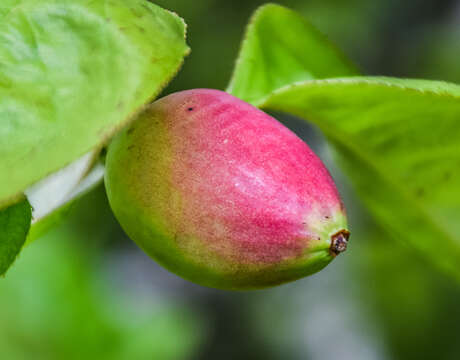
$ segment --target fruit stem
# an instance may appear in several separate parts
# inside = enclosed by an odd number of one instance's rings
[[[335,257],[336,256],[343,252],[347,249],[348,240],[350,235],[350,232],[344,229],[343,229],[331,236],[331,240],[330,251],[331,255]]]

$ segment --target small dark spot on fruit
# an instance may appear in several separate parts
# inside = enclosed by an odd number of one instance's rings
[[[330,219],[330,216],[327,215],[323,218],[327,219]]]
[[[194,109],[193,107],[190,107],[186,110],[191,111],[195,110]]]

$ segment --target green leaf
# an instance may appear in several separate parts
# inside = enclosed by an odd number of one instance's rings
[[[179,17],[144,0],[114,0],[106,1],[72,0],[2,0],[0,10],[0,208],[20,198],[23,191],[32,184],[70,163],[84,154],[101,146],[162,89],[177,71],[188,51],[185,41],[185,25]]]
[[[307,81],[282,88],[271,94],[257,104],[262,108],[292,113],[317,125],[336,148],[340,163],[354,182],[357,191],[376,218],[388,232],[423,252],[438,265],[457,276],[460,274],[460,179],[457,175],[460,171],[460,86],[442,82],[385,78],[357,78],[351,78]]]
[[[0,211],[0,275],[4,275],[16,258],[25,242],[27,234],[29,230],[31,222],[31,208],[27,200],[24,200],[20,202]]]
[[[264,109],[281,111],[297,115],[317,125],[334,146],[339,163],[350,176],[362,198],[379,223],[393,236],[425,254],[440,267],[458,276],[460,271],[460,179],[457,175],[460,171],[460,86],[434,81],[381,78],[348,77],[354,71],[321,35],[296,14],[277,5],[268,5],[258,10],[249,25],[229,91],[235,95]]]
[[[259,8],[252,17],[246,31],[233,76],[227,91],[231,94],[253,104],[273,91],[286,85],[305,80],[352,76],[358,74],[355,68],[326,38],[301,16],[293,11],[278,5],[269,4]]]

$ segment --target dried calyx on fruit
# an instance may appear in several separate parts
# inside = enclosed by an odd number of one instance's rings
[[[119,134],[110,145],[107,158],[106,186],[111,207],[127,234],[147,253],[168,269],[187,279],[206,286],[228,289],[254,289],[277,285],[309,275],[321,269],[346,248],[349,235],[344,208],[331,176],[321,161],[304,142],[275,119],[258,109],[226,93],[217,90],[197,89],[175,93],[160,99],[147,108],[131,126]]]

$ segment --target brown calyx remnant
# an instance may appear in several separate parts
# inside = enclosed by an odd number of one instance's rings
[[[330,251],[331,255],[335,257],[336,256],[343,252],[347,249],[348,240],[350,235],[350,232],[344,229],[343,229],[331,236],[331,240]]]

